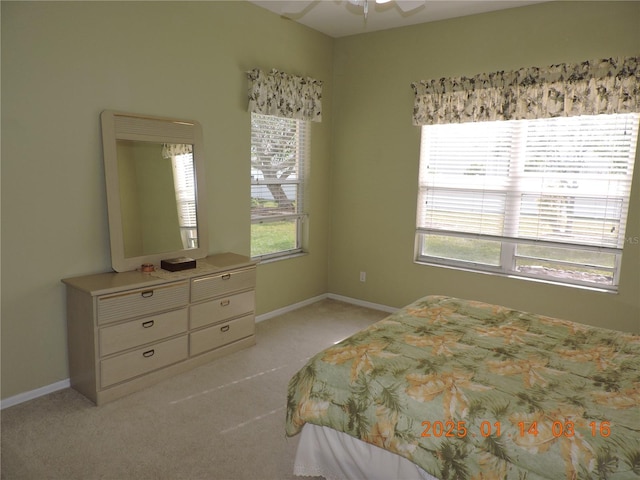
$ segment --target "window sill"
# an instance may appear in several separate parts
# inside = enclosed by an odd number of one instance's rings
[[[252,260],[257,260],[261,264],[273,263],[274,262],[296,258],[308,255],[308,252],[301,252],[289,253],[281,255],[275,256],[262,256],[252,257]]]
[[[486,275],[496,276],[540,283],[585,290],[602,293],[614,294],[618,294],[618,288],[617,286],[609,288],[563,282],[559,280],[555,280],[548,278],[542,278],[516,274],[482,270],[433,262],[415,259],[414,264],[444,268],[461,271]]]

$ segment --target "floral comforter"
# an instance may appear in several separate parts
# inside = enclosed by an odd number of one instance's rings
[[[327,426],[407,458],[438,479],[640,479],[640,336],[597,328],[477,302],[441,296],[427,296],[316,355],[289,381],[286,432],[290,437],[300,432],[305,423]]]

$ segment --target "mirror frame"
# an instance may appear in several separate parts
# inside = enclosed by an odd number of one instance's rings
[[[143,264],[151,263],[159,268],[160,261],[178,257],[203,258],[208,255],[208,228],[206,208],[203,137],[200,123],[194,121],[105,110],[101,114],[102,137],[104,160],[112,268],[117,272],[136,270]],[[124,242],[118,173],[117,140],[129,140],[158,143],[192,144],[195,175],[196,205],[196,214],[198,229],[198,247],[125,258]]]

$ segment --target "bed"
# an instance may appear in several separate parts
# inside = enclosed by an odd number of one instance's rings
[[[636,479],[640,478],[640,335],[603,329],[483,303],[442,296],[427,296],[312,357],[289,381],[285,431],[288,436],[301,435],[293,474],[331,478],[396,479],[579,479],[585,478]]]

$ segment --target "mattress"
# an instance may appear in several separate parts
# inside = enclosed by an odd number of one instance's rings
[[[429,296],[420,299],[397,312],[314,356],[291,380],[288,387],[286,433],[290,436],[300,433],[307,424],[324,427],[405,459],[434,478],[569,479],[586,478],[637,479],[640,473],[640,335],[598,328],[479,302],[441,296]],[[341,463],[352,464],[362,463],[357,451]],[[341,478],[372,478],[348,475]]]
[[[373,445],[361,441],[351,436],[327,427],[305,424],[301,432],[294,464],[294,476],[321,476],[328,480],[360,479],[373,480],[438,480],[407,459]]]

